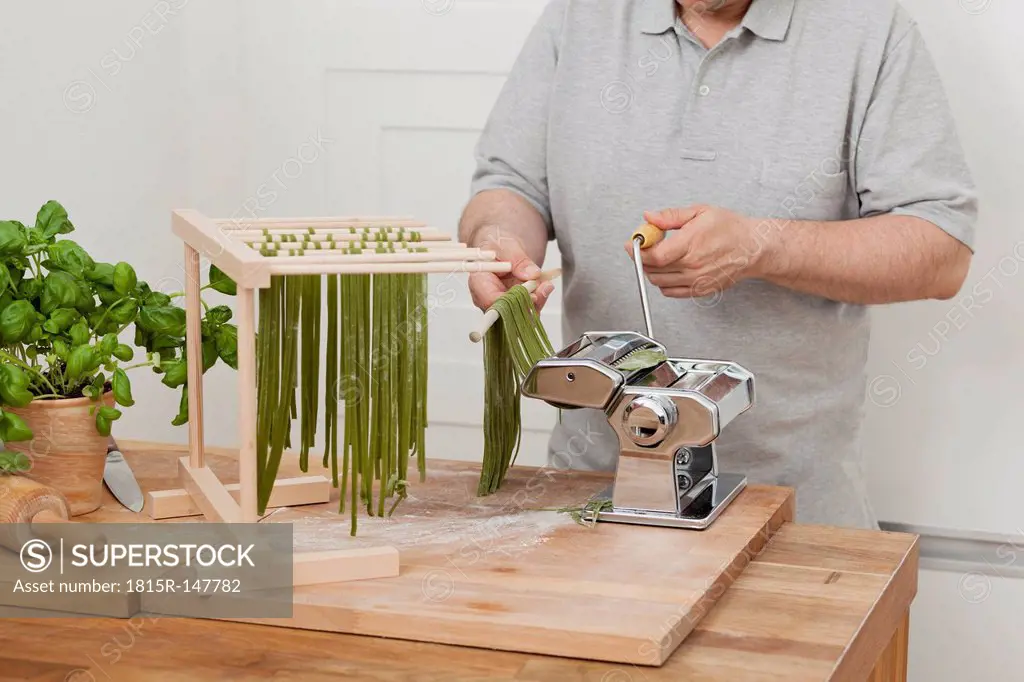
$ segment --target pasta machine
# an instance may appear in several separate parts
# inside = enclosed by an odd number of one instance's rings
[[[714,442],[728,424],[754,404],[754,379],[751,373],[734,362],[668,358],[665,347],[652,338],[641,260],[642,236],[634,238],[634,252],[648,335],[628,331],[588,332],[550,358],[537,362],[523,381],[522,395],[542,400],[559,409],[602,409],[619,442],[620,452],[613,486],[605,494],[612,506],[596,513],[600,521],[697,529],[707,529],[746,485],[746,476],[719,472]]]

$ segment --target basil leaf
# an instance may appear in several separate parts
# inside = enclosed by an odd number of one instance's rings
[[[111,421],[119,419],[122,415],[121,411],[113,407],[107,406],[102,406],[98,408],[98,413]]]
[[[120,405],[127,407],[131,407],[134,403],[131,391],[131,387],[129,378],[123,369],[118,368],[114,370],[111,381],[113,394],[115,401]]]
[[[114,289],[114,266],[108,263],[98,263],[94,264],[93,268],[86,273],[86,278],[90,281],[104,286],[111,289]]]
[[[0,312],[0,338],[5,346],[17,343],[27,338],[36,322],[36,312],[31,303],[25,300],[18,300],[13,302]]]
[[[108,306],[113,306],[124,298],[111,288],[98,284],[94,285],[94,289],[102,304]]]
[[[37,215],[35,227],[40,230],[44,237],[48,239],[58,234],[66,234],[71,232],[75,229],[73,225],[68,219],[68,215],[66,210],[61,204],[54,200],[50,200],[41,207]]]
[[[175,388],[184,385],[187,379],[187,365],[185,360],[178,359],[162,363],[161,367],[164,371],[163,384],[171,388]]]
[[[23,279],[26,271],[24,266],[20,264],[9,263],[6,268],[10,282],[14,287],[18,287]]]
[[[215,340],[212,337],[203,341],[202,346],[202,361],[203,373],[209,370],[216,362],[218,358],[218,352]]]
[[[125,362],[131,361],[134,356],[134,352],[132,348],[125,344],[118,344],[112,352],[113,356],[119,360]]]
[[[89,325],[85,319],[79,319],[69,328],[68,332],[73,346],[81,346],[87,344],[91,336]]]
[[[40,309],[43,314],[48,315],[57,308],[78,308],[79,292],[75,278],[69,273],[61,271],[53,271],[46,276],[43,283],[40,300]]]
[[[149,336],[137,323],[135,327],[134,344],[139,347],[146,348],[147,350],[151,350],[149,344]]]
[[[9,474],[17,474],[31,470],[31,460],[23,453],[5,450],[0,450],[0,473]]]
[[[215,333],[215,338],[217,351],[222,360],[229,366],[234,369],[238,369],[237,348],[237,326],[226,324],[217,329]]]
[[[0,396],[5,404],[15,407],[24,407],[32,401],[33,397],[28,388],[30,382],[28,376],[21,368],[11,364],[0,365]]]
[[[5,256],[20,255],[24,250],[28,243],[27,235],[23,226],[19,223],[15,221],[0,221],[0,256]]]
[[[87,314],[96,308],[95,296],[91,287],[86,281],[76,278],[75,283],[78,294],[75,307],[83,314]]]
[[[209,271],[210,288],[224,294],[234,296],[237,292],[237,287],[235,282],[216,266],[211,264]]]
[[[232,316],[232,311],[227,305],[219,305],[208,310],[205,318],[214,325],[221,325],[229,321]]]
[[[136,316],[139,311],[137,303],[132,299],[122,300],[109,309],[109,319],[119,325],[124,325],[136,320]]]
[[[67,360],[65,372],[66,376],[69,381],[76,381],[99,367],[99,359],[93,347],[86,345],[81,345],[71,350]]]
[[[179,404],[179,409],[178,413],[172,421],[172,426],[180,426],[189,422],[188,404],[188,392],[187,385],[182,386],[182,387],[182,392]]]
[[[23,279],[19,284],[17,288],[18,296],[23,299],[31,301],[40,297],[44,289],[44,280],[39,278],[31,278],[29,279]]]
[[[137,276],[131,265],[125,262],[120,262],[114,267],[113,278],[113,287],[115,291],[125,297],[134,290],[137,284]]]
[[[94,268],[95,262],[83,248],[75,242],[70,240],[62,240],[47,246],[47,252],[49,259],[47,263],[50,270],[60,270],[71,273],[77,277],[83,277]]]
[[[11,412],[5,412],[0,421],[0,439],[5,443],[31,440],[33,436],[32,432],[22,418]]]
[[[142,305],[145,307],[159,307],[169,305],[172,299],[167,295],[161,292],[151,291],[146,293],[142,300]]]
[[[184,310],[174,306],[166,305],[153,307],[147,306],[142,308],[139,315],[139,323],[145,330],[153,333],[179,337],[184,337],[185,333],[186,316]]]
[[[97,412],[95,419],[96,427],[98,433],[103,436],[108,437],[111,435],[111,422],[108,418],[104,417],[101,413]]]
[[[105,334],[99,343],[99,352],[103,355],[111,355],[118,344],[118,339],[116,335],[112,333]]]
[[[25,251],[26,254],[33,253],[45,250],[45,246],[49,240],[43,232],[38,228],[34,226],[25,228],[29,246]]]
[[[68,344],[63,340],[58,338],[53,340],[53,351],[56,355],[59,358],[66,361],[68,355],[70,351]]]
[[[94,400],[99,400],[106,391],[106,378],[103,372],[98,372],[92,381],[90,386],[85,387],[91,389],[90,393],[91,393],[90,397]]]
[[[49,318],[43,325],[43,329],[47,332],[53,334],[58,334],[63,332],[68,329],[71,325],[81,318],[81,314],[76,310],[69,308],[58,308],[51,313]]]

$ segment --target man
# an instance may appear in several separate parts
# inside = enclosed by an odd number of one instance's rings
[[[757,405],[730,425],[719,440],[720,469],[746,474],[755,482],[794,486],[800,521],[872,528],[877,524],[865,494],[858,438],[863,414],[870,305],[954,297],[965,280],[971,257],[977,201],[938,76],[914,22],[891,0],[553,0],[529,36],[479,142],[472,198],[461,221],[460,236],[471,244],[493,248],[514,266],[512,276],[472,275],[470,285],[476,305],[485,308],[511,284],[536,277],[548,240],[557,239],[564,266],[563,333],[567,341],[588,330],[644,329],[632,269],[621,245],[643,220],[673,232],[644,256],[656,336],[675,356],[737,361],[757,376]],[[569,411],[551,437],[551,457],[563,467],[613,469],[618,446],[601,413]],[[541,307],[554,288],[542,283],[534,298]]]

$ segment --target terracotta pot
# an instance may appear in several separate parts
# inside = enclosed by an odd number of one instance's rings
[[[52,400],[35,400],[24,408],[3,408],[20,416],[33,432],[34,440],[5,444],[8,449],[21,452],[31,459],[31,467],[24,475],[57,490],[66,497],[72,517],[98,510],[102,502],[103,476],[109,439],[98,432],[95,425],[95,414],[90,411],[99,404],[113,406],[113,395],[108,391],[99,403],[88,398]]]

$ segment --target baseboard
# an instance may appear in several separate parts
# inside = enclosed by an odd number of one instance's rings
[[[883,530],[916,534],[920,536],[920,564],[922,568],[943,571],[980,574],[1006,578],[1024,578],[1024,531],[1015,535],[963,531],[891,522],[879,522]]]

